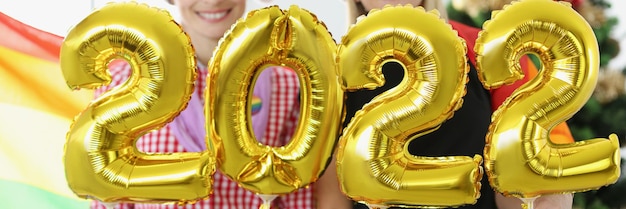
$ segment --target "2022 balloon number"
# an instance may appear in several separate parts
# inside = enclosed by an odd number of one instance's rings
[[[323,171],[339,133],[343,94],[338,85],[348,89],[378,86],[383,83],[380,68],[387,61],[397,61],[405,67],[405,78],[398,86],[378,96],[357,113],[339,140],[337,166],[342,191],[353,199],[375,205],[455,206],[474,203],[479,196],[482,156],[457,156],[427,157],[411,156],[404,146],[412,139],[434,131],[461,106],[467,80],[466,47],[463,40],[441,19],[436,11],[427,12],[420,8],[397,6],[374,11],[351,27],[338,49],[323,24],[307,11],[294,7],[286,11],[273,7],[252,11],[226,34],[209,66],[212,70],[207,83],[207,123],[209,151],[200,153],[150,154],[137,151],[133,144],[138,137],[171,121],[184,107],[193,88],[195,61],[189,40],[165,12],[134,4],[111,4],[92,14],[71,31],[63,44],[61,62],[68,85],[78,87],[93,87],[101,85],[106,77],[106,63],[116,58],[123,58],[131,64],[134,72],[125,84],[95,100],[74,122],[68,134],[65,158],[67,178],[71,188],[77,195],[107,201],[161,202],[192,202],[209,196],[214,165],[245,188],[259,194],[284,194],[314,182]],[[555,145],[548,142],[551,128],[572,116],[588,99],[595,85],[598,54],[596,40],[588,24],[568,5],[546,0],[526,0],[515,3],[496,13],[480,34],[476,47],[479,76],[486,88],[495,88],[520,78],[518,59],[526,53],[537,53],[544,66],[538,76],[511,95],[495,113],[486,139],[485,168],[493,187],[504,194],[519,197],[534,197],[545,194],[582,191],[613,183],[619,175],[619,152],[617,138],[587,140],[569,145]],[[248,114],[250,85],[264,66],[283,65],[294,69],[299,75],[301,86],[301,118],[292,142],[283,147],[271,147],[258,144],[250,132]],[[148,19],[124,18],[138,12],[145,13]],[[147,24],[169,22],[167,30]],[[421,25],[413,24],[409,20],[420,20]]]

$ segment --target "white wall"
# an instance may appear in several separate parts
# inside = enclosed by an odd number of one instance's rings
[[[12,17],[35,27],[64,37],[69,31],[72,25],[76,24],[91,13],[92,8],[99,8],[112,1],[124,1],[122,0],[2,0],[0,3],[0,12],[4,13]],[[327,26],[337,41],[344,32],[346,27],[345,15],[345,6],[342,0],[273,0],[271,4],[275,4],[284,9],[288,9],[290,5],[294,4],[306,9],[317,15]],[[134,0],[137,2],[142,2],[157,7],[167,9],[175,18],[179,17],[173,6],[167,4],[165,0]],[[260,0],[247,0],[247,11],[271,5]]]
[[[618,25],[612,32],[612,36],[616,38],[616,39],[620,41],[620,54],[609,63],[609,68],[616,70],[621,70],[626,68],[626,12],[622,9],[626,9],[626,1],[622,0],[610,0],[612,7],[606,12],[609,17],[619,17]]]
[[[2,0],[0,3],[0,11],[10,16],[37,28],[57,34],[61,36],[65,36],[71,27],[90,14],[93,8],[98,8],[113,0]],[[345,5],[344,0],[248,0],[248,11],[269,5],[260,2],[270,2],[278,5],[282,8],[287,9],[290,5],[294,4],[306,9],[317,15],[319,19],[326,24],[336,41],[339,42],[346,29]],[[626,1],[620,0],[609,0],[613,4],[612,9],[606,12],[610,16],[617,16],[621,20],[613,35],[616,39],[620,40],[621,52],[616,59],[613,59],[609,67],[615,69],[620,70],[626,67],[626,12],[620,11],[620,9],[626,8]],[[164,8],[170,10],[173,16],[177,17],[178,15],[171,5],[167,4],[164,0],[135,0],[138,2],[143,2],[158,7]]]

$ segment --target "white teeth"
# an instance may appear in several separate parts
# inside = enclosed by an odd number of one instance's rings
[[[204,18],[211,20],[214,20],[222,18],[229,12],[225,11],[224,12],[214,13],[200,13],[198,14]]]

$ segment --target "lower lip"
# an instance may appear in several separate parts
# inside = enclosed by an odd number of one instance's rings
[[[208,19],[199,14],[197,14],[200,18],[206,22],[211,23],[216,23],[222,21],[227,18],[230,14],[231,11],[229,9],[224,16],[220,18],[216,19]]]

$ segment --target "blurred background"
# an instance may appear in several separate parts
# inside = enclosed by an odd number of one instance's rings
[[[58,46],[70,29],[93,11],[111,0],[27,0],[13,1],[5,0],[0,2],[0,78],[0,168],[0,209],[25,208],[88,208],[87,201],[75,197],[67,186],[64,175],[62,159],[65,134],[72,119],[91,99],[89,91],[73,92],[65,86],[58,67]],[[626,1],[616,0],[568,0],[573,6],[593,27],[600,47],[601,57],[601,67],[598,85],[593,96],[587,103],[568,123],[576,140],[605,138],[612,133],[618,134],[622,145],[626,145],[626,98],[626,13],[619,10],[626,8]],[[327,25],[337,43],[347,28],[344,0],[248,0],[248,11],[274,4],[286,9],[293,4],[309,10]],[[509,0],[445,0],[450,18],[479,28],[489,18],[491,11],[501,9]],[[615,184],[592,191],[576,193],[574,208],[609,209],[626,208],[626,182],[622,178]],[[153,6],[169,10],[176,19],[179,14],[164,0],[137,0]]]

